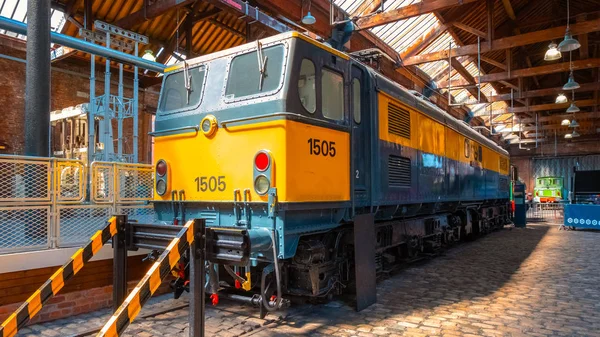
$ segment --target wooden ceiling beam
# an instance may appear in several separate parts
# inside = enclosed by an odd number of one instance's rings
[[[426,48],[445,32],[447,31],[447,25],[441,24],[434,29],[429,31],[424,35],[423,35],[416,40],[400,54],[401,58],[404,58],[416,55],[422,51]]]
[[[483,56],[480,57],[480,58],[482,62],[484,62],[494,66],[498,68],[503,70],[507,70],[507,66],[491,58]]]
[[[418,16],[440,10],[448,8],[478,1],[479,0],[422,0],[421,2],[395,9],[390,9],[382,13],[359,19],[355,22],[359,29],[367,29]]]
[[[474,35],[482,38],[486,38],[487,37],[487,33],[475,28],[459,22],[454,22],[453,21],[452,26]]]
[[[519,99],[528,98],[549,96],[556,95],[560,93],[564,92],[562,85],[561,87],[547,88],[520,92],[516,91],[513,94],[515,99]],[[600,82],[593,82],[591,83],[586,83],[580,84],[580,88],[575,90],[577,92],[584,92],[595,91],[600,90]],[[488,97],[490,102],[496,102],[501,101],[510,100],[510,93],[506,94],[502,94]]]
[[[466,68],[464,68],[460,61],[455,58],[454,57],[451,61],[452,68],[456,70],[466,81],[472,84],[476,84],[476,81],[474,77],[470,74]],[[472,86],[467,88],[467,91],[477,99],[478,95],[479,92],[478,92],[477,88]],[[481,97],[481,98],[484,102],[488,101],[486,96],[482,93],[480,93]]]
[[[538,122],[562,122],[563,119],[567,119],[571,120],[573,118],[573,114],[554,114],[556,115],[544,116],[538,116]],[[597,111],[593,112],[580,112],[576,114],[575,119],[578,120],[583,120],[600,118],[600,112]],[[535,123],[535,118],[525,118],[521,120],[521,123]]]
[[[566,109],[570,106],[571,102],[565,103],[558,103],[560,104],[553,103],[534,105],[522,107],[508,108],[506,110],[507,113],[511,113],[532,112],[540,111],[557,110]],[[576,105],[581,108],[581,107],[585,107],[594,106],[597,102],[593,99],[589,99],[587,100],[583,100],[575,101]]]
[[[510,0],[502,0],[502,3],[504,7],[505,11],[510,19],[514,21],[517,19],[513,8],[511,3]]]
[[[369,15],[377,11],[381,8],[382,2],[385,3],[385,0],[366,0],[368,1],[363,1],[356,10],[351,13],[350,16],[353,17],[364,16]]]
[[[528,68],[513,70],[510,72],[501,72],[482,75],[479,79],[475,79],[481,83],[510,80],[524,77],[528,77],[563,72],[568,72],[570,69],[570,62],[560,63]],[[573,61],[572,64],[573,70],[580,70],[600,67],[600,58]],[[453,87],[467,86],[471,84],[466,81],[455,81],[458,83],[453,83]],[[443,81],[437,84],[439,87],[443,87],[447,86],[447,81]]]
[[[163,1],[158,1],[153,4],[131,14],[112,23],[112,24],[125,29],[130,29],[133,27],[146,21],[162,15],[168,11],[177,8],[181,7],[186,6],[195,2],[197,0],[161,0]]]
[[[514,47],[518,47],[559,38],[563,37],[567,26],[561,26],[543,30],[497,39],[492,41],[491,46],[484,44],[481,45],[481,53],[485,53]],[[420,55],[415,55],[403,60],[404,65],[414,65],[448,59],[449,53],[453,57],[471,55],[476,55],[478,51],[477,43],[452,49],[450,51],[446,50]],[[569,27],[573,35],[579,35],[597,31],[600,31],[600,19],[597,19],[573,24]]]
[[[582,34],[578,36],[576,36],[581,45],[579,49],[580,60],[581,59],[585,59],[589,57],[589,49],[588,34]],[[577,22],[582,22],[586,20],[587,19],[587,15],[585,13],[578,16],[577,17]]]

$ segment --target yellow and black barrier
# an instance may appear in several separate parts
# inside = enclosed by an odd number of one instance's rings
[[[91,238],[89,243],[75,252],[69,261],[61,267],[37,290],[12,314],[4,321],[0,327],[0,337],[11,337],[16,335],[18,331],[38,313],[49,299],[54,296],[63,288],[65,283],[80,271],[87,262],[102,248],[105,243],[115,235],[118,231],[117,217],[114,216],[109,219],[107,226],[101,230],[97,231]]]
[[[97,335],[97,337],[102,336],[119,336],[134,319],[139,313],[142,307],[146,302],[158,289],[162,281],[178,263],[181,257],[189,247],[194,244],[196,230],[195,226],[196,220],[189,220],[181,230],[174,238],[142,279],[119,307]]]

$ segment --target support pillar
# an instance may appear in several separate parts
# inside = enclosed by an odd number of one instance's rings
[[[112,237],[113,251],[113,308],[115,313],[125,299],[127,294],[127,232],[128,228],[127,223],[127,216],[123,215],[116,215],[117,227],[118,233]]]
[[[27,0],[27,37],[26,50],[27,54],[26,73],[25,108],[24,120],[25,132],[25,155],[50,157],[50,81],[51,77],[50,68],[50,1]]]
[[[195,237],[194,241],[190,247],[189,278],[190,276],[190,300],[189,323],[189,337],[204,337],[205,315],[205,295],[204,286],[206,281],[205,260],[205,231],[206,227],[205,223],[205,219],[195,219],[193,228]]]

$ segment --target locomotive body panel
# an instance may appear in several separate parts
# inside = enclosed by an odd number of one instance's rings
[[[167,192],[185,190],[186,199],[195,202],[232,202],[235,188],[241,191],[248,189],[251,194],[249,202],[268,202],[268,195],[258,195],[253,187],[254,177],[254,155],[262,150],[269,151],[273,159],[271,170],[271,187],[277,187],[278,202],[350,201],[349,171],[349,136],[346,132],[282,118],[270,121],[228,126],[218,130],[212,137],[207,137],[200,132],[184,133],[156,138],[154,150],[157,157],[165,160],[170,168],[177,172],[169,174],[168,188]],[[171,201],[171,196],[169,192],[161,196],[155,193],[155,201]]]

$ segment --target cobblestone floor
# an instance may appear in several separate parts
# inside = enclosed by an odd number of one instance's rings
[[[600,233],[581,231],[559,231],[557,226],[531,225],[526,229],[506,229],[451,249],[442,256],[401,271],[378,284],[378,303],[358,314],[341,299],[320,306],[298,305],[277,316],[267,316],[267,320],[259,320],[257,310],[231,302],[207,309],[206,336],[213,336],[432,336],[600,336]],[[145,337],[156,336],[187,336],[187,308],[148,318],[141,318],[128,328],[128,335]],[[68,336],[101,324],[107,319],[107,310],[28,327],[19,336]],[[153,299],[141,314],[179,303],[166,296]]]

